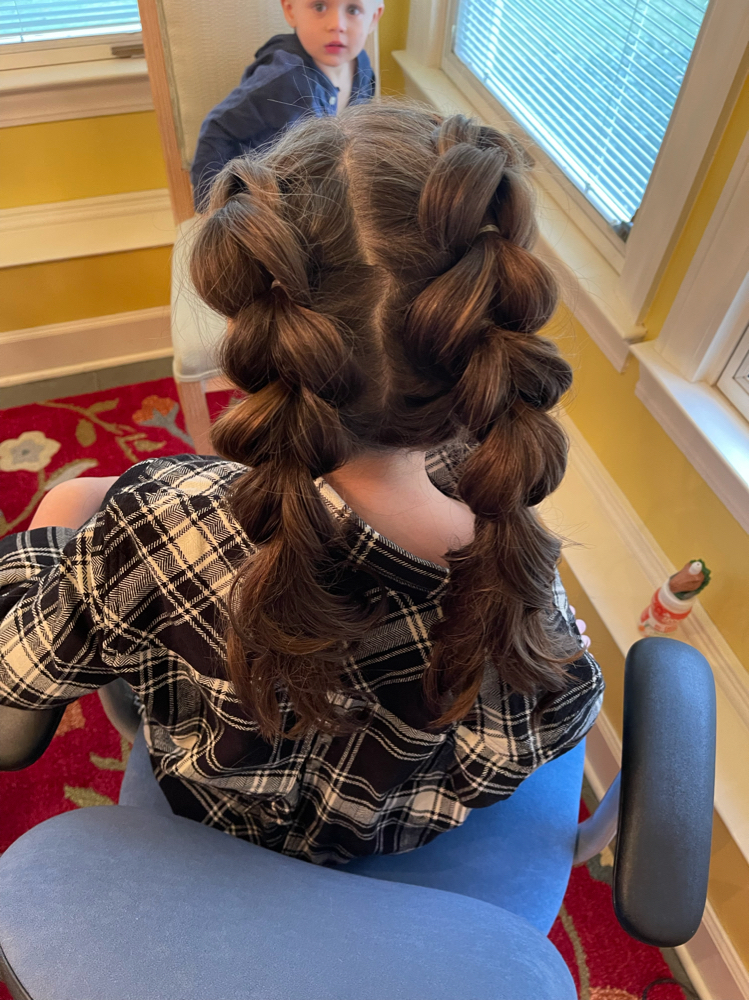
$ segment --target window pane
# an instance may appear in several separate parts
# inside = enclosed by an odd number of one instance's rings
[[[0,0],[0,44],[74,37],[140,30],[139,12],[136,0],[79,0]]]
[[[677,96],[709,0],[461,0],[454,47],[457,56],[505,106],[612,224],[630,220],[640,203]]]

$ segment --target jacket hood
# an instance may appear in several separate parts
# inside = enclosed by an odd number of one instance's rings
[[[283,51],[300,56],[305,62],[313,64],[312,60],[299,41],[295,33],[273,35],[255,54],[255,63],[263,63],[271,60],[276,51]],[[251,65],[248,70],[252,69]]]

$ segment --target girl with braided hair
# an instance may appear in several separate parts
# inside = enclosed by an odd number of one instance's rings
[[[48,707],[121,676],[142,700],[145,735],[155,774],[174,811],[287,854],[320,863],[340,863],[362,855],[408,851],[461,824],[471,810],[505,799],[536,767],[576,745],[594,722],[603,695],[600,671],[577,631],[557,573],[560,545],[542,524],[534,508],[559,485],[566,465],[567,440],[551,413],[571,383],[571,371],[552,343],[538,335],[558,301],[554,279],[532,250],[536,234],[527,157],[514,139],[458,115],[446,118],[415,107],[366,105],[294,128],[262,158],[239,157],[218,174],[193,252],[192,277],[203,299],[230,320],[222,367],[242,396],[215,424],[212,438],[219,457],[151,458],[116,481],[99,513],[79,530],[40,527],[0,559],[0,570],[26,562],[28,587],[8,604],[0,636],[0,700],[18,707]],[[33,684],[13,636],[40,631],[41,606],[52,651],[40,656],[38,634]],[[64,620],[48,625],[54,599]]]

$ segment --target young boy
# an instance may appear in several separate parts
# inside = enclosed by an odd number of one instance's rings
[[[384,11],[384,3],[377,0],[281,0],[286,20],[295,34],[274,36],[256,53],[255,60],[245,71],[239,86],[211,111],[202,124],[191,172],[195,204],[198,211],[204,206],[213,176],[231,159],[254,148],[269,144],[288,126],[303,116],[335,114],[350,104],[368,101],[374,96],[374,75],[363,45]]]

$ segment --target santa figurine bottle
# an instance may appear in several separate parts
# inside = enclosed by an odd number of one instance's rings
[[[702,560],[691,560],[679,571],[670,577],[654,594],[649,605],[642,613],[640,618],[639,629],[644,635],[663,635],[675,632],[681,622],[689,616],[697,596],[708,584],[711,574]]]

